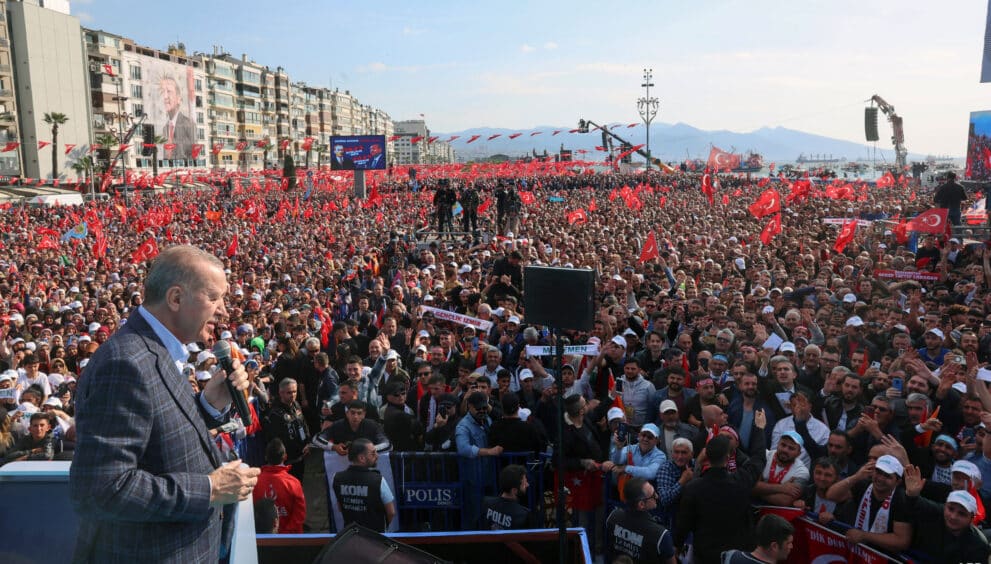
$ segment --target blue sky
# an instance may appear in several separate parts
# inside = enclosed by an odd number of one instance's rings
[[[991,108],[991,86],[978,83],[987,7],[983,0],[956,0],[943,4],[913,0],[832,1],[700,0],[693,2],[624,1],[462,2],[442,1],[398,2],[175,0],[167,1],[73,0],[72,10],[86,26],[133,38],[139,44],[161,48],[180,40],[192,51],[208,52],[217,44],[233,55],[245,54],[260,64],[285,67],[294,80],[349,90],[362,101],[384,109],[395,119],[412,119],[423,113],[433,131],[451,132],[474,127],[503,127],[524,131],[539,125],[572,126],[580,116],[602,123],[639,121],[635,104],[644,68],[652,68],[661,111],[656,121],[688,124],[704,129],[752,130],[764,126],[779,126],[863,142],[863,102],[876,92],[893,104],[905,120],[906,144],[911,152],[964,155],[969,112]],[[882,142],[891,134],[886,124],[881,123]]]

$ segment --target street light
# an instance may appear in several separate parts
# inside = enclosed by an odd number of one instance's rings
[[[638,99],[637,104],[639,114],[646,127],[646,151],[647,155],[646,170],[650,171],[650,160],[651,156],[650,147],[650,124],[657,115],[659,108],[659,99],[650,97],[650,88],[655,85],[651,82],[652,76],[652,69],[644,69],[643,82],[641,86],[646,89],[645,96]]]

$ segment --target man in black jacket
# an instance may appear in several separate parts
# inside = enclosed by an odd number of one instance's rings
[[[730,452],[730,439],[724,435],[717,435],[706,444],[701,462],[707,462],[709,466],[699,477],[685,485],[676,520],[675,545],[681,552],[689,533],[694,533],[695,562],[701,564],[718,563],[722,552],[733,549],[751,549],[753,545],[753,524],[750,493],[760,477],[767,458],[754,455],[734,473],[729,473],[726,466]],[[756,428],[762,431],[751,435],[752,452],[759,452],[766,447],[763,430],[766,425],[766,417],[763,411],[757,411],[754,416]]]
[[[925,553],[935,562],[987,562],[991,551],[986,538],[972,523],[977,510],[977,500],[967,491],[954,491],[949,494],[944,505],[938,504],[921,497],[920,493],[925,482],[918,467],[909,465],[904,471],[905,491],[908,507],[912,514],[916,529],[925,532],[916,536],[913,548]]]
[[[652,519],[649,512],[657,508],[658,497],[655,488],[643,478],[631,478],[622,488],[627,507],[616,509],[608,516],[606,529],[607,543],[614,555],[626,555],[636,562],[652,564],[674,564],[676,560],[670,532]]]

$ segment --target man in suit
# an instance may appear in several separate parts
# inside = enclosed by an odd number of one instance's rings
[[[207,341],[226,312],[224,298],[228,288],[223,264],[211,254],[191,246],[174,246],[162,252],[151,266],[145,284],[144,303],[89,360],[85,376],[79,380],[76,401],[77,448],[70,473],[70,498],[80,519],[75,562],[217,562],[228,550],[233,518],[222,518],[222,513],[232,517],[235,502],[250,498],[260,470],[240,467],[240,461],[224,462],[208,430],[225,422],[232,401],[224,380],[228,378],[237,390],[246,389],[249,378],[237,360],[231,375],[219,370],[195,396],[177,366],[187,359],[186,343]]]
[[[353,160],[347,156],[344,150],[344,146],[337,143],[334,147],[333,163],[332,170],[351,170],[355,169]]]
[[[385,169],[385,158],[380,145],[376,143],[371,145],[369,148],[369,159],[366,168],[371,169]]]
[[[195,141],[195,128],[192,121],[187,115],[180,113],[180,109],[182,100],[180,88],[177,81],[171,76],[161,78],[160,85],[160,91],[162,103],[165,109],[167,121],[164,125],[164,135],[167,145],[175,146],[165,152],[165,159],[192,159],[192,147]]]

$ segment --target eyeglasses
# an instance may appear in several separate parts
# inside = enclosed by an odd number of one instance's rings
[[[873,405],[871,406],[876,410],[874,411],[883,412],[887,412],[891,411],[891,409],[885,406],[881,406]]]

